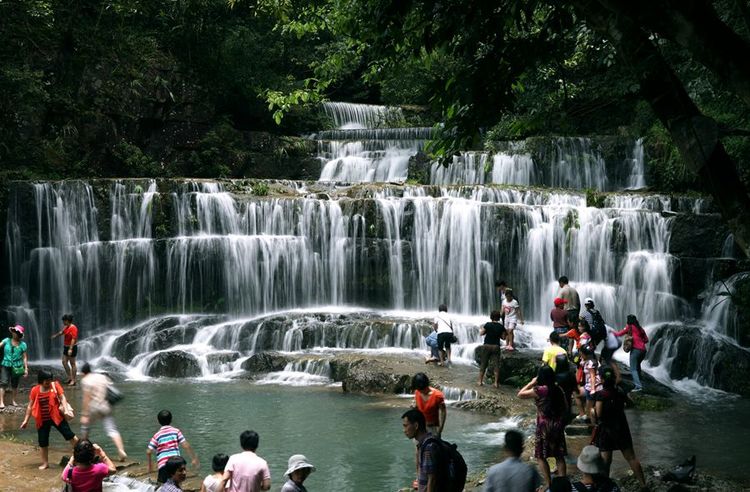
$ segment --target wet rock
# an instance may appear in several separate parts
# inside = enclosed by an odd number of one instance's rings
[[[536,376],[540,365],[541,353],[538,358],[531,354],[516,352],[503,352],[501,359],[500,370],[500,383],[517,387],[521,387],[528,383],[532,378]],[[491,362],[487,370],[487,375],[492,375],[494,370],[493,364]],[[478,350],[475,354],[475,362],[480,363]]]
[[[282,371],[290,359],[283,355],[271,352],[263,352],[265,353],[255,354],[241,364],[242,369],[251,373],[264,373]]]
[[[342,383],[343,392],[376,393],[384,393],[397,394],[409,392],[411,388],[411,374],[401,374],[379,361],[367,360],[362,358],[348,361],[333,359],[330,364],[333,379]]]
[[[199,376],[203,373],[197,360],[193,355],[183,351],[177,350],[158,353],[151,359],[145,372],[148,376],[153,377],[186,378]]]
[[[510,412],[507,407],[498,399],[490,397],[485,397],[480,399],[457,402],[453,406],[465,410],[478,412],[503,417],[508,416]]]
[[[721,257],[723,243],[729,232],[725,224],[714,215],[679,214],[673,219],[669,244],[669,252],[674,255],[682,257],[703,258]]]
[[[211,366],[216,366],[224,364],[228,364],[235,361],[239,358],[240,354],[235,351],[228,351],[224,352],[217,352],[206,355],[207,363]]]
[[[745,396],[750,396],[750,381],[742,377],[738,377],[739,374],[750,374],[750,352],[734,345],[725,339],[708,331],[703,326],[678,323],[665,323],[657,328],[652,334],[648,357],[649,362],[653,365],[659,365],[669,360],[668,369],[670,378],[677,380],[688,377],[696,380],[701,384]]]
[[[694,479],[691,483],[683,484],[672,481],[666,481],[662,479],[669,473],[670,469],[666,467],[644,466],[644,474],[646,478],[648,487],[651,492],[700,492],[706,491],[717,492],[736,492],[749,489],[739,483],[726,480],[700,472],[700,462],[698,462]],[[639,483],[632,473],[629,473],[615,478],[623,491],[637,491],[641,490]]]

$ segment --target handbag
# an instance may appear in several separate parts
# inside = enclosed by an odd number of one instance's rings
[[[20,376],[24,375],[26,371],[24,367],[22,366],[17,366],[19,367],[14,366],[12,369],[13,374],[19,376]]]
[[[118,389],[111,384],[107,386],[105,399],[106,399],[110,406],[113,406],[120,402],[124,397],[123,393]]]
[[[633,339],[632,335],[625,335],[623,340],[622,347],[623,351],[627,353],[628,353],[632,350],[633,344]]]
[[[58,399],[59,403],[58,409],[65,420],[71,420],[76,416],[72,407],[64,396],[63,394],[61,399],[60,396],[56,389],[56,384],[53,380],[52,387],[53,391]]]

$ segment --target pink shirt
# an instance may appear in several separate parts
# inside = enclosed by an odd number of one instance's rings
[[[614,333],[615,336],[622,336],[627,333],[633,337],[633,348],[639,350],[646,351],[646,344],[648,341],[648,337],[645,331],[632,324],[627,324],[625,328],[622,330]]]
[[[241,453],[235,454],[230,457],[224,471],[231,473],[231,482],[226,490],[230,492],[260,492],[262,481],[266,479],[270,480],[270,471],[266,461],[258,456],[253,451],[244,451]]]
[[[61,477],[64,482],[71,483],[75,492],[102,492],[102,480],[109,475],[109,469],[107,465],[103,463],[96,463],[89,467],[85,468],[78,466],[73,467],[72,479],[68,481],[68,474],[69,466],[66,466]]]

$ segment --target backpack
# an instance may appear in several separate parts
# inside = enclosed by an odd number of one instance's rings
[[[594,309],[595,310],[588,311],[592,314],[593,322],[590,327],[590,334],[595,344],[597,344],[601,341],[605,339],[607,335],[606,325],[601,314],[598,310]]]
[[[430,437],[424,441],[420,447],[420,463],[422,459],[422,454],[428,442],[433,441],[437,444],[436,448],[437,452],[434,457],[435,465],[436,485],[435,492],[462,492],[465,485],[468,471],[466,463],[462,456],[458,451],[456,445],[435,437]]]

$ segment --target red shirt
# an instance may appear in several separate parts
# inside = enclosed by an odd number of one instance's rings
[[[32,405],[32,415],[35,420],[37,429],[41,427],[46,418],[51,419],[57,426],[61,423],[63,419],[58,407],[62,398],[58,398],[58,394],[62,395],[64,394],[62,386],[57,382],[52,383],[57,391],[57,395],[51,388],[48,392],[41,392],[42,387],[41,383],[35,386],[30,390],[29,398]],[[43,399],[46,400],[46,410],[41,403]]]
[[[430,387],[430,393],[425,402],[424,395],[419,390],[415,391],[415,400],[417,408],[425,417],[426,425],[433,426],[439,425],[439,409],[446,406],[443,393],[435,388]]]
[[[64,346],[71,346],[73,343],[73,339],[78,340],[78,328],[73,324],[71,324],[63,329],[64,341]]]

